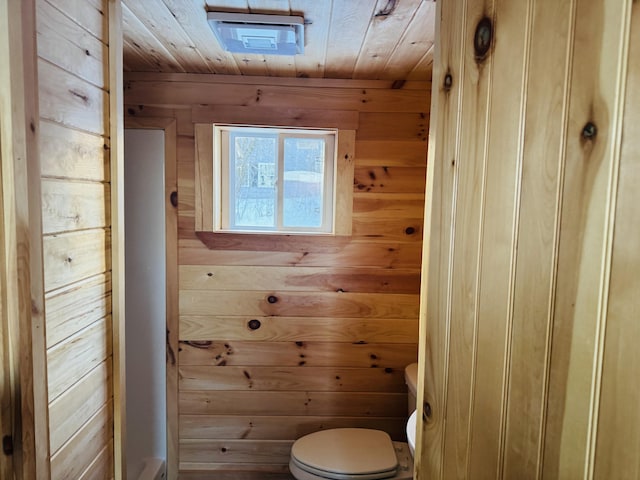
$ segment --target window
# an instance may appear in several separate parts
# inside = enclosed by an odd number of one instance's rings
[[[335,188],[334,179],[336,168],[335,142],[336,132],[324,130],[268,128],[229,126],[214,126],[214,143],[220,146],[215,152],[215,171],[219,173],[212,179],[217,196],[214,212],[214,229],[218,231],[243,232],[299,233],[334,233]]]
[[[352,129],[314,128],[296,124],[290,128],[233,126],[226,124],[196,123],[194,127],[195,135],[195,231],[200,239],[211,248],[224,246],[230,235],[235,234],[233,246],[256,239],[256,233],[281,236],[279,243],[284,248],[288,246],[284,237],[300,240],[300,236],[309,235],[331,237],[343,237],[351,235],[352,227],[354,167],[356,131]],[[305,123],[324,123],[324,119],[314,120],[305,119]],[[325,238],[323,246],[332,241]]]

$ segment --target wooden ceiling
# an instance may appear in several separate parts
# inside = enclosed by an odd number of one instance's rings
[[[124,48],[124,66],[127,71],[177,72],[290,77],[302,77],[383,80],[429,80],[431,76],[435,16],[435,2],[431,0],[123,0]],[[305,54],[291,57],[263,55],[230,54],[220,47],[206,20],[206,10],[215,11],[288,15],[302,15],[305,19]]]

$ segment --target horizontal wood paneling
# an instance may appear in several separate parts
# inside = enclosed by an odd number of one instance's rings
[[[322,317],[272,317],[252,316],[236,317],[192,316],[180,315],[180,329],[181,339],[203,341],[220,338],[231,340],[276,341],[312,341],[341,342],[412,343],[417,337],[416,318],[398,319],[394,318],[374,319]],[[252,330],[248,324],[253,320],[259,321],[259,328]]]
[[[264,292],[251,290],[235,291],[226,290],[221,292],[194,290],[182,290],[180,294],[180,311],[182,316],[206,315],[215,312],[218,316],[235,315],[251,315],[316,317],[321,310],[329,318],[342,317],[387,318],[418,318],[418,295],[353,293],[345,292],[315,292],[311,294],[304,292],[293,292],[279,293],[273,290]]]
[[[113,405],[110,401],[102,407],[55,455],[51,459],[51,476],[52,480],[76,478],[80,478],[81,474],[90,466],[102,452],[104,445],[108,445],[112,438],[112,415]]]
[[[407,395],[402,393],[318,392],[284,392],[278,391],[268,392],[216,391],[180,391],[180,414],[237,415],[310,415],[380,417],[406,417]]]
[[[250,283],[259,290],[331,292],[390,293],[413,294],[419,293],[420,275],[419,270],[397,269],[386,271],[374,268],[281,267],[277,268],[261,266],[255,266],[181,265],[179,269],[179,286],[181,290],[238,290]]]
[[[111,287],[111,211],[109,113],[109,94],[118,86],[110,85],[109,58],[109,10],[116,3],[103,0],[36,0],[40,120],[38,124],[42,182],[42,209],[47,354],[51,479],[79,478],[86,479],[110,478],[114,475],[113,422]]]
[[[110,266],[110,237],[107,230],[99,229],[53,235],[44,237],[43,244],[45,267],[45,290],[49,291],[81,280],[91,276],[105,272]]]
[[[104,88],[107,82],[104,65],[107,63],[108,46],[46,1],[40,1],[38,5],[37,17],[38,21],[37,29],[38,33],[39,57],[99,87]],[[96,9],[91,11],[96,19],[100,18]]]
[[[40,112],[41,118],[91,133],[102,135],[106,135],[107,131],[108,111],[108,93],[84,81],[62,69],[40,59],[38,65],[40,76]]]
[[[276,113],[285,107],[303,110],[325,110],[324,115],[331,115],[332,111],[341,110],[360,112],[360,123],[365,117],[371,125],[383,113],[397,112],[400,118],[405,118],[409,121],[420,120],[428,122],[428,114],[419,115],[423,112],[428,112],[430,93],[425,90],[412,90],[379,88],[361,89],[355,81],[350,88],[311,88],[293,85],[279,85],[278,80],[265,78],[262,85],[246,85],[235,83],[233,77],[228,77],[228,83],[214,84],[205,83],[149,81],[141,82],[129,81],[125,86],[126,104],[160,106],[208,105],[251,107],[274,108]]]
[[[425,130],[428,124],[428,92],[415,85],[394,89],[387,83],[277,79],[234,78],[229,82],[220,77],[132,74],[126,92],[128,119],[172,115],[177,121],[179,312],[179,428],[181,472],[206,472],[220,479],[232,474],[266,474],[286,471],[290,442],[303,434],[331,425],[382,428],[401,440],[408,407],[403,367],[417,360],[420,267],[426,162]],[[349,193],[337,208],[354,212],[343,227],[352,235],[329,237],[196,233],[194,123],[205,121],[228,121],[301,125],[318,120],[313,126],[338,127],[357,121],[357,130],[350,139],[349,163],[356,172],[340,175],[341,189]],[[225,440],[237,441],[225,448]]]
[[[345,343],[333,343],[325,341],[291,341],[285,342],[226,340],[214,341],[184,341],[180,342],[179,365],[217,365],[223,362],[230,366],[280,366],[285,367],[298,366],[302,360],[306,366],[332,367],[403,368],[415,360],[417,353],[417,346],[413,343],[402,344],[365,342]]]
[[[234,463],[283,464],[288,463],[292,441],[269,440],[212,440],[186,439],[180,441],[180,457],[182,463]]]
[[[379,429],[389,432],[392,438],[401,439],[406,435],[405,426],[405,417],[392,418],[386,417],[359,417],[303,416],[225,416],[180,415],[180,438],[189,439],[238,439],[261,440],[294,440],[304,435],[325,429],[336,428],[366,428]]]
[[[68,337],[98,320],[107,316],[111,311],[111,277],[109,273],[103,273],[73,284],[66,288],[60,289],[48,294],[45,299],[45,306],[47,314],[47,347],[49,348]]]
[[[41,167],[43,177],[69,178],[94,181],[109,181],[109,167],[108,163],[109,147],[109,141],[105,137],[67,128],[58,124],[47,121],[40,121],[40,141]]]
[[[111,318],[107,317],[80,331],[65,341],[48,350],[49,397],[51,402],[78,381],[87,373],[108,358],[111,353],[111,337],[107,335],[111,327]]]
[[[94,414],[110,400],[112,396],[110,387],[112,366],[109,360],[101,363],[79,381],[50,404],[50,446],[52,454],[55,454],[62,445],[91,418]]]
[[[43,233],[47,234],[106,227],[110,224],[109,211],[106,207],[110,201],[110,189],[108,184],[83,182],[69,182],[64,180],[44,179],[42,183]]]
[[[241,390],[264,391],[282,390],[291,391],[346,391],[371,392],[400,391],[404,385],[404,373],[403,369],[381,368],[341,368],[319,367],[276,367],[188,366],[181,366],[179,370],[181,390]]]

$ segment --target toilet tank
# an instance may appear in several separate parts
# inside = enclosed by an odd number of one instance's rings
[[[412,363],[405,368],[405,381],[407,385],[408,389],[408,414],[410,415],[416,408],[417,389],[418,369],[418,363]]]

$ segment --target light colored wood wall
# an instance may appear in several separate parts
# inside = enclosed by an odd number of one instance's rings
[[[640,392],[637,345],[638,337],[640,237],[637,206],[640,199],[639,96],[640,7],[637,2],[575,1],[487,2],[471,0],[467,2],[439,2],[434,80],[434,96],[429,201],[431,230],[423,306],[422,426],[417,458],[419,478],[441,479],[470,478],[639,478]],[[476,57],[473,40],[477,24],[485,16],[494,21],[494,42],[486,58]]]
[[[114,474],[114,449],[113,350],[119,345],[113,345],[111,238],[112,215],[110,150],[111,144],[110,111],[109,36],[109,14],[116,2],[101,0],[81,1],[37,0],[37,29],[40,121],[39,125],[42,184],[42,230],[43,236],[49,415],[49,430],[52,479],[84,478],[111,478]]]
[[[328,81],[305,79],[276,79],[190,75],[128,74],[125,79],[126,118],[172,117],[177,119],[178,196],[179,200],[179,335],[178,368],[180,477],[193,478],[214,472],[217,478],[286,478],[289,449],[295,439],[314,430],[340,426],[357,426],[383,429],[402,439],[407,412],[403,368],[417,359],[418,312],[429,95],[429,83],[409,82],[401,89],[391,89],[391,82]],[[353,236],[333,243],[325,239],[281,242],[260,238],[221,234],[210,250],[195,234],[194,123],[237,120],[239,116],[247,123],[269,121],[276,125],[321,118],[325,127],[357,121],[353,191]],[[262,323],[258,330],[250,330],[246,324],[254,318]],[[267,303],[269,294],[278,297],[277,303]]]

